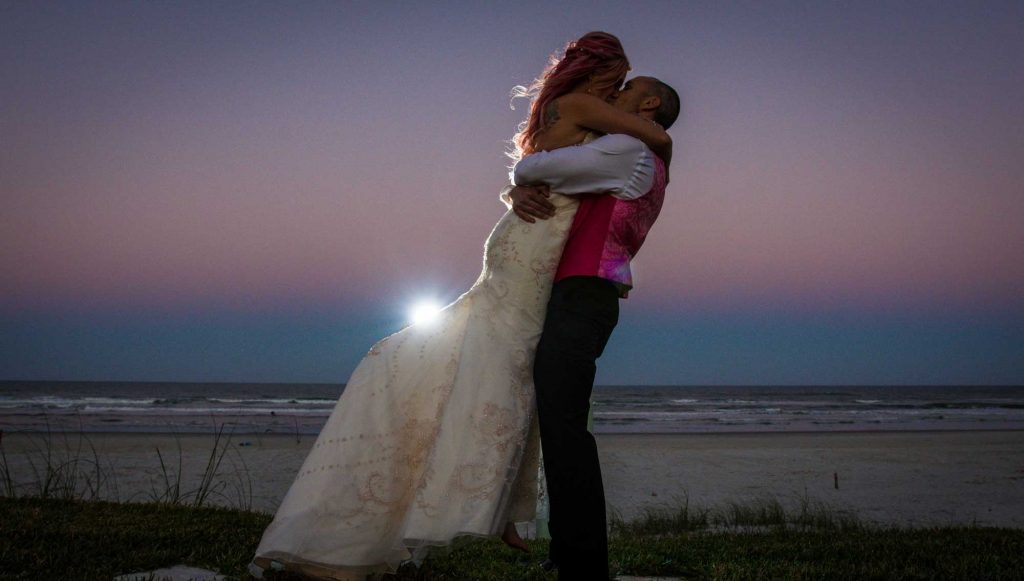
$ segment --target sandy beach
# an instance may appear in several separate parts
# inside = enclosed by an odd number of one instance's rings
[[[788,506],[795,506],[800,495],[842,509],[848,509],[875,523],[915,526],[974,522],[990,526],[1024,527],[1024,431],[957,431],[953,432],[878,432],[725,434],[664,436],[622,435],[598,438],[608,502],[629,518],[647,506],[670,504],[673,497],[687,491],[692,506],[714,506],[730,500],[741,501],[772,495]]]
[[[598,434],[608,508],[629,520],[647,509],[678,505],[686,495],[692,507],[720,507],[731,501],[742,502],[775,496],[787,506],[797,506],[801,497],[853,512],[868,521],[883,524],[918,526],[975,523],[988,526],[1024,527],[1024,431],[905,431],[897,432],[858,432],[647,435]],[[179,441],[184,491],[196,487],[213,449],[213,435],[90,433],[87,438],[96,449],[101,464],[116,477],[101,487],[101,497],[112,500],[146,500],[164,487],[157,448],[171,473],[177,473]],[[252,507],[259,511],[274,512],[315,440],[314,436],[233,435],[216,479],[224,482],[210,503],[238,507],[249,494],[250,478]],[[34,480],[31,462],[40,467],[43,433],[5,433],[1,443],[16,484]],[[91,471],[92,454],[86,441],[82,443],[82,470]],[[73,450],[79,446],[78,434],[67,436]],[[54,435],[53,442],[63,448],[63,436]]]

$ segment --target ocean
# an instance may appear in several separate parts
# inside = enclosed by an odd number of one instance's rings
[[[594,433],[688,433],[916,430],[969,430],[1024,429],[1024,386],[596,386],[593,393]],[[159,433],[211,433],[217,429],[240,434],[261,433],[318,434],[344,388],[342,384],[0,381],[0,430],[7,432],[34,432],[57,431]]]

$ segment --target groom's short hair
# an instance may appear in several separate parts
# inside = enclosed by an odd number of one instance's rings
[[[654,121],[667,130],[677,120],[680,110],[680,99],[678,93],[669,85],[653,77],[653,81],[650,85],[651,94],[660,98],[660,104],[654,115]]]

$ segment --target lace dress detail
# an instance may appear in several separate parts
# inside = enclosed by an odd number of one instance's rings
[[[555,216],[532,224],[522,221],[509,209],[494,227],[485,244],[482,272],[472,287],[444,309],[432,325],[411,325],[375,344],[357,366],[261,540],[252,564],[265,570],[273,559],[293,571],[333,579],[365,579],[367,575],[394,571],[402,561],[422,559],[428,546],[449,544],[457,535],[499,536],[506,521],[528,522],[536,516],[540,445],[531,372],[553,279],[577,205],[572,197],[551,194]]]

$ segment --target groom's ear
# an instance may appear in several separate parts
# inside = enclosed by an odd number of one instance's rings
[[[661,105],[661,98],[655,95],[647,95],[641,100],[640,107],[640,111],[654,111],[658,109]]]

